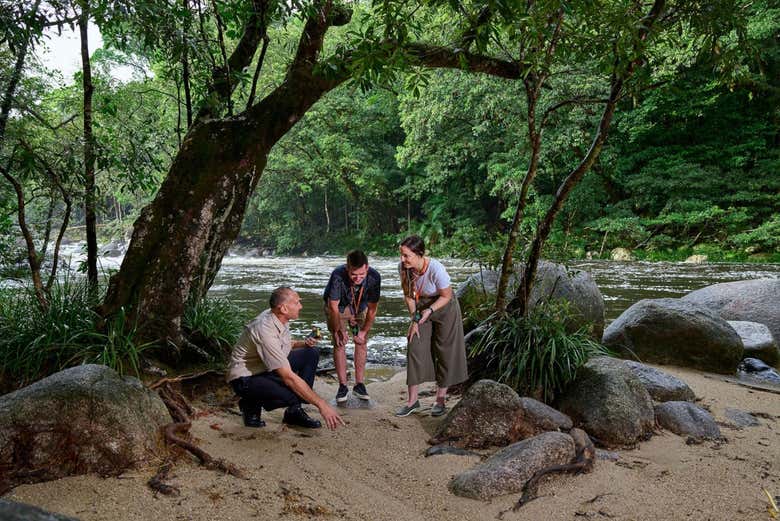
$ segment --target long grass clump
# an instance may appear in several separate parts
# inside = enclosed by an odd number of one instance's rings
[[[52,285],[47,307],[40,306],[31,288],[0,289],[0,389],[7,391],[21,387],[64,368],[85,363],[96,363],[106,365],[123,374],[138,374],[140,370],[140,355],[148,346],[137,344],[134,339],[135,327],[127,327],[126,318],[122,312],[98,332],[97,326],[99,317],[93,310],[99,301],[98,291],[91,291],[86,281],[67,278]]]
[[[210,361],[220,363],[226,360],[231,350],[243,328],[245,316],[235,305],[225,298],[204,298],[187,305],[183,319],[183,327],[190,337],[200,348],[204,349]]]
[[[470,365],[475,367],[480,378],[490,378],[510,386],[523,395],[538,397],[549,404],[574,378],[578,369],[592,357],[611,354],[606,348],[592,339],[584,327],[572,333],[566,330],[567,307],[555,302],[547,302],[534,307],[528,316],[509,314],[493,318],[487,325],[480,338],[469,351]]]

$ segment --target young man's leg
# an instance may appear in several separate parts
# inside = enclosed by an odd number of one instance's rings
[[[337,340],[337,331],[330,328],[332,323],[337,323],[341,330],[344,334],[344,338],[348,338],[347,322],[343,313],[339,313],[339,316],[334,318],[330,316],[331,312],[327,305],[325,306],[326,320],[329,325],[329,331],[331,335],[333,348],[333,357],[336,373],[339,383],[339,388],[337,392],[336,399],[337,403],[344,403],[347,399],[348,389],[346,385],[347,381],[347,367],[346,350],[345,346],[339,346]]]
[[[359,398],[366,400],[370,400],[365,384],[365,369],[367,358],[367,335],[365,341],[361,343],[355,342],[354,349],[355,385],[352,392]],[[365,323],[367,311],[365,310],[357,316],[356,320],[358,327],[362,329]]]

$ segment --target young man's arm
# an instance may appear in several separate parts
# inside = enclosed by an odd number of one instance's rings
[[[378,302],[369,302],[367,305],[367,309],[366,318],[363,325],[361,329],[355,337],[355,341],[361,343],[366,343],[366,338],[375,320],[376,315],[378,308]]]

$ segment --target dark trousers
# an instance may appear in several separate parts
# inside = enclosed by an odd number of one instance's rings
[[[260,413],[261,408],[268,411],[283,407],[293,407],[305,402],[286,385],[276,371],[268,371],[254,375],[235,379],[230,382],[236,394],[240,397],[239,406],[243,411]],[[289,361],[292,371],[307,383],[309,387],[313,387],[317,367],[319,359],[319,349],[306,347],[292,350],[288,356]]]

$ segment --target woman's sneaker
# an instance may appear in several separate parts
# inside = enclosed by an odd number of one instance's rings
[[[446,405],[442,403],[443,404],[441,404],[437,402],[432,407],[430,412],[431,416],[436,417],[444,415],[446,411]]]
[[[420,409],[421,407],[419,400],[417,400],[411,405],[405,405],[401,407],[396,411],[395,416],[400,417],[405,417]]]
[[[363,400],[370,400],[370,397],[364,384],[362,383],[357,383],[353,388],[353,394],[359,398]]]
[[[347,401],[348,388],[345,384],[340,384],[336,395],[336,402],[339,403],[343,403]]]

